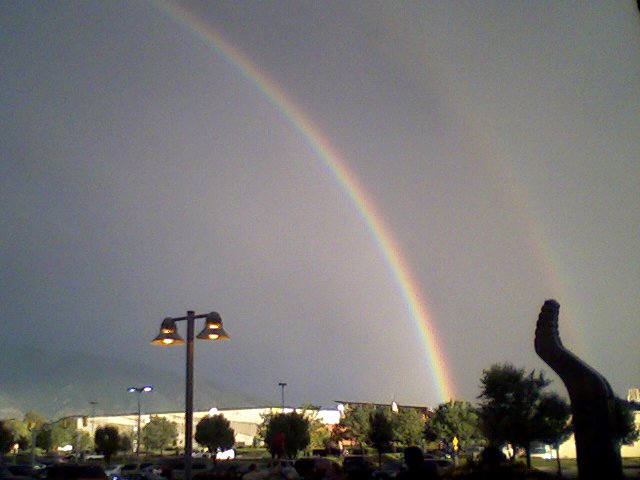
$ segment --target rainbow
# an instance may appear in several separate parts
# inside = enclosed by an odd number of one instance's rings
[[[279,85],[270,78],[245,54],[227,40],[218,32],[181,5],[169,1],[159,0],[155,4],[163,11],[213,48],[240,71],[245,78],[254,84],[287,119],[296,130],[302,135],[342,189],[347,195],[369,230],[393,278],[397,285],[418,333],[432,372],[432,378],[440,401],[444,402],[454,398],[453,382],[446,368],[447,362],[435,329],[433,319],[428,310],[412,272],[390,230],[383,222],[382,216],[369,196],[343,158],[325,135],[282,89]]]

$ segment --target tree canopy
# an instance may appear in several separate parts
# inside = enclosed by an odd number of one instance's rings
[[[200,445],[207,447],[212,454],[215,462],[215,455],[218,449],[225,450],[232,448],[235,442],[235,433],[229,421],[221,414],[208,416],[200,420],[196,426],[195,439]]]
[[[614,426],[614,432],[615,440],[619,442],[623,445],[630,445],[637,441],[640,436],[640,432],[636,426],[635,421],[635,410],[638,409],[638,405],[628,401],[616,397],[613,410]]]
[[[425,420],[421,412],[414,408],[400,408],[398,412],[391,417],[394,425],[395,439],[399,441],[404,447],[420,445],[424,438],[424,430]]]
[[[265,445],[273,457],[295,457],[299,451],[304,450],[310,444],[309,420],[301,414],[295,412],[278,414],[271,416],[267,425],[265,436]]]
[[[361,446],[367,442],[367,437],[370,426],[370,419],[374,409],[373,404],[359,404],[355,405],[350,405],[346,407],[340,421],[340,424],[342,428],[342,436],[345,438],[356,442]]]
[[[543,412],[540,408],[548,404],[548,395],[542,392],[550,383],[541,371],[538,375],[533,369],[528,375],[524,369],[519,369],[510,364],[494,365],[489,369],[483,371],[479,406],[480,428],[492,445],[498,446],[507,443],[523,448],[526,453],[528,466],[530,466],[530,449],[532,441],[541,440],[547,435],[549,425],[555,421],[549,416],[562,414],[562,418],[557,421],[567,420],[562,409],[549,409]]]
[[[426,425],[426,435],[428,439],[444,441],[448,444],[452,442],[454,437],[457,437],[459,444],[459,448],[463,449],[474,444],[479,442],[482,438],[482,434],[479,427],[479,421],[477,412],[470,402],[458,400],[452,400],[438,406],[433,415],[428,421]]]
[[[325,425],[319,418],[318,413],[320,407],[310,404],[304,404],[299,407],[304,417],[309,421],[310,442],[309,447],[312,449],[321,449],[330,447],[332,442],[332,430]]]
[[[95,451],[105,456],[105,460],[109,465],[111,457],[120,449],[120,436],[117,428],[113,426],[105,426],[96,430],[95,435]]]
[[[142,430],[142,442],[148,450],[160,450],[161,452],[168,447],[172,445],[178,436],[177,425],[164,417],[153,416]]]
[[[51,426],[47,425],[38,429],[36,435],[35,439],[36,443],[36,447],[40,448],[46,452],[51,451],[54,445],[54,440]]]
[[[371,415],[369,421],[369,426],[367,434],[367,441],[375,448],[379,455],[379,460],[381,460],[382,453],[390,451],[393,439],[394,439],[394,431],[392,422],[388,414],[385,410],[377,409]]]

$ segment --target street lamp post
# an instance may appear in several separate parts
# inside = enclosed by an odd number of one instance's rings
[[[141,440],[141,393],[150,393],[153,391],[153,387],[149,385],[141,387],[130,387],[126,390],[131,393],[137,393],[137,435],[136,454],[139,455],[140,446]]]
[[[285,404],[285,397],[284,390],[287,385],[287,383],[281,382],[280,381],[278,385],[281,387],[282,405],[282,409],[284,414]]]
[[[164,345],[176,345],[185,343],[178,333],[174,322],[187,320],[186,361],[185,415],[185,441],[184,464],[184,480],[191,480],[193,441],[193,404],[194,350],[194,327],[195,319],[205,318],[205,328],[197,335],[197,339],[210,340],[228,340],[230,337],[224,329],[221,317],[217,312],[196,315],[194,311],[188,311],[186,316],[174,318],[167,317],[162,322],[159,334],[152,340],[151,344]]]

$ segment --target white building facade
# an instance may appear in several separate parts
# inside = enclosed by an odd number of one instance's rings
[[[262,423],[265,416],[283,412],[282,407],[258,407],[256,408],[220,409],[213,408],[208,411],[194,412],[193,417],[194,432],[199,421],[206,417],[221,414],[228,420],[235,433],[236,446],[249,446],[253,444],[259,427]],[[124,434],[131,433],[135,440],[137,433],[138,413],[110,415],[77,418],[77,430],[88,432],[92,437],[96,430],[108,425],[118,428],[119,432]],[[162,417],[176,424],[178,431],[178,437],[175,447],[184,449],[185,441],[185,412],[170,412],[168,413],[145,413],[140,416],[142,429],[154,417]],[[340,419],[340,412],[336,410],[309,411],[317,417],[323,424],[330,425],[338,423]],[[284,411],[286,413],[293,411],[287,407]]]

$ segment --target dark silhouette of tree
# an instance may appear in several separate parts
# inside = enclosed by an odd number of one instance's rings
[[[141,440],[147,450],[158,450],[162,453],[164,449],[172,445],[178,436],[177,425],[164,417],[153,416],[142,430],[142,438]]]
[[[21,450],[25,450],[30,447],[31,433],[28,428],[26,423],[20,419],[9,419],[1,421],[7,429],[9,429],[13,434],[14,444],[18,444],[18,448]]]
[[[217,415],[205,417],[199,421],[196,427],[195,440],[201,445],[207,447],[212,454],[213,461],[216,462],[216,454],[218,449],[225,450],[232,448],[235,442],[235,433],[229,421],[221,414]]]
[[[376,409],[371,415],[369,421],[369,426],[367,434],[367,441],[375,448],[378,453],[379,464],[381,464],[382,454],[391,450],[392,442],[394,438],[394,432],[392,423],[386,411],[381,409]]]
[[[549,393],[541,395],[534,421],[540,430],[538,435],[538,439],[553,446],[556,451],[556,457],[559,477],[562,475],[562,469],[560,461],[559,448],[561,444],[569,438],[572,432],[572,426],[570,421],[571,415],[571,409],[569,404],[558,395],[554,393]]]
[[[105,426],[96,430],[94,440],[96,452],[104,455],[106,463],[110,465],[111,457],[120,449],[120,436],[117,428],[113,426]]]
[[[637,441],[640,436],[640,432],[635,424],[634,411],[639,409],[637,403],[627,401],[616,397],[613,411],[615,440],[619,442],[622,445],[630,445]]]
[[[492,445],[498,446],[504,443],[509,443],[516,447],[521,447],[526,451],[527,466],[530,467],[530,454],[531,442],[542,439],[543,429],[538,411],[543,395],[543,391],[551,382],[545,378],[544,373],[536,374],[534,369],[526,375],[524,369],[518,369],[509,363],[502,365],[494,365],[488,370],[484,370],[481,380],[481,390],[479,406],[480,428]]]
[[[14,443],[14,432],[6,425],[4,421],[0,421],[0,460],[4,455],[4,454],[8,453]]]
[[[133,451],[133,443],[131,437],[128,435],[123,434],[120,438],[120,447],[119,449],[120,451],[128,453]]]
[[[429,439],[443,441],[450,444],[456,436],[459,443],[459,448],[462,449],[477,443],[482,439],[482,432],[480,431],[478,414],[475,408],[468,401],[454,400],[438,405],[433,415],[426,423],[425,437]]]
[[[304,450],[310,444],[309,421],[303,415],[295,412],[283,413],[274,415],[270,418],[265,435],[265,443],[267,448],[273,457],[287,457],[294,458],[298,452]]]
[[[54,445],[54,439],[52,429],[50,426],[46,425],[37,430],[35,441],[36,441],[36,447],[40,448],[46,452],[51,451]]]

